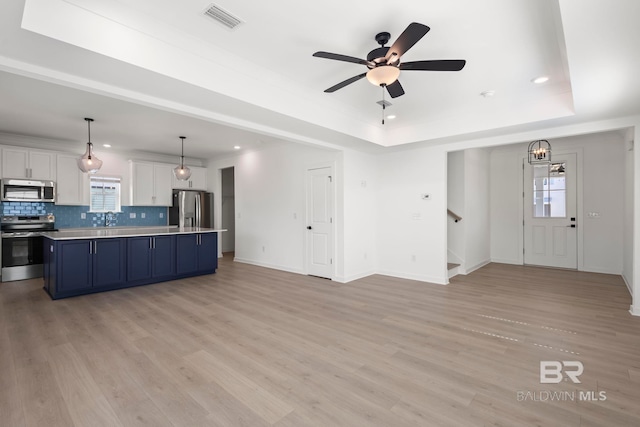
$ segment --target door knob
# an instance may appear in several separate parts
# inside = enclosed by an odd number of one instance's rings
[[[310,230],[313,228],[311,226],[307,226],[307,229]]]

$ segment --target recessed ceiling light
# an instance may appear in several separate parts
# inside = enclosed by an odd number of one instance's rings
[[[107,148],[111,148],[111,145],[109,144],[103,144],[103,147]]]
[[[236,151],[237,150],[241,149],[241,147],[237,145],[233,147]]]
[[[386,118],[390,120],[392,120],[396,118],[396,115],[387,115]]]
[[[549,78],[548,76],[542,76],[535,78],[531,80],[533,83],[537,84],[541,84],[546,82],[550,79]]]
[[[487,90],[482,92],[481,91],[480,95],[486,98],[489,97],[491,97],[495,95],[495,91],[493,90]]]

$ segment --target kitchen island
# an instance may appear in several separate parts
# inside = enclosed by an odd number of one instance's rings
[[[43,233],[43,264],[44,288],[53,299],[63,298],[91,293],[149,284],[195,276],[215,273],[218,265],[218,233],[225,231],[198,227],[182,228],[175,226],[163,227],[136,227],[72,229]]]

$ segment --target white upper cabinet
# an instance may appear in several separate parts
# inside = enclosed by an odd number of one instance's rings
[[[172,185],[174,189],[199,190],[207,190],[207,169],[202,167],[196,167],[188,166],[192,173],[190,179],[185,181],[178,180],[172,172]]]
[[[56,160],[56,173],[57,177],[56,184],[56,205],[89,205],[89,192],[87,174],[82,173],[77,166],[77,155],[68,155],[58,154]]]
[[[171,206],[172,202],[172,197],[171,180],[173,165],[147,162],[130,161],[130,201],[131,206]]]
[[[2,178],[28,178],[44,180],[55,180],[55,153],[37,150],[33,150],[18,148],[12,148],[6,147],[2,149]]]

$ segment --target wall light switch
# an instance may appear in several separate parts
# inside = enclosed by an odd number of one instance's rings
[[[142,219],[146,218],[146,213],[142,212],[144,213],[141,213],[141,217]]]
[[[83,212],[80,214],[81,218],[82,219],[86,219],[86,214],[87,213]]]
[[[136,218],[136,214],[135,212],[131,212],[129,215],[130,220],[131,219],[135,219]]]

